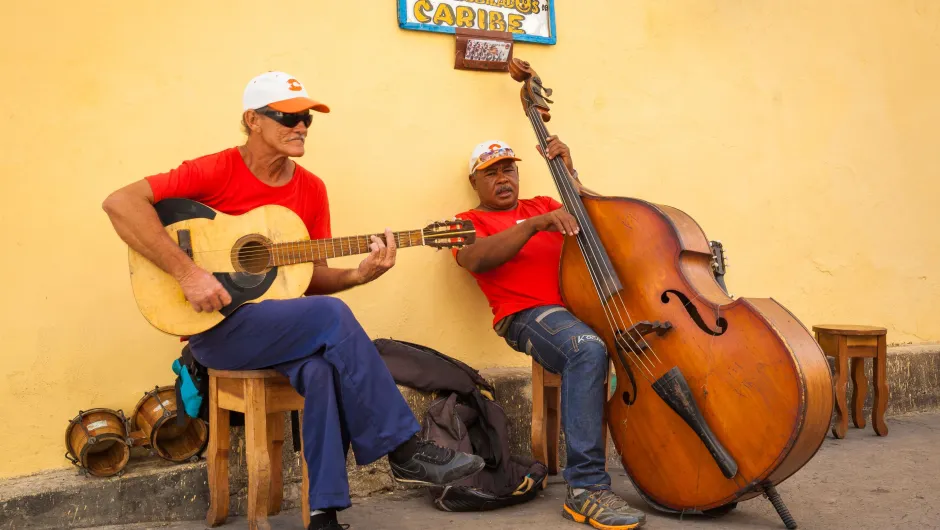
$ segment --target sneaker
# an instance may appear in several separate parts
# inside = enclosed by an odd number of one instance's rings
[[[429,486],[448,485],[474,475],[483,469],[485,462],[479,455],[472,455],[439,446],[429,441],[417,441],[417,451],[406,460],[399,462],[389,459],[392,476],[396,481],[409,484]]]
[[[576,522],[587,524],[595,528],[605,530],[628,530],[640,527],[645,521],[645,513],[630,507],[626,501],[608,489],[603,489],[594,491],[586,490],[577,495],[573,494],[573,489],[569,487],[567,497],[563,509],[563,517]]]

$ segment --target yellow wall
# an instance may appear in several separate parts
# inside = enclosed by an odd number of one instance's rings
[[[295,74],[335,112],[316,119],[302,164],[323,177],[330,191],[335,235],[419,227],[475,204],[463,171],[472,145],[492,137],[504,138],[522,151],[523,194],[555,193],[518,102],[518,87],[507,75],[453,70],[453,37],[398,29],[394,1],[345,2],[110,2],[96,15],[88,3],[58,2],[6,2],[0,44],[3,88],[0,92],[0,215],[5,250],[0,261],[6,301],[0,308],[0,415],[6,428],[0,440],[0,477],[66,465],[62,434],[79,408],[110,407],[131,411],[144,390],[173,381],[170,366],[181,344],[149,327],[138,313],[128,286],[125,245],[116,237],[99,205],[108,192],[123,184],[241,141],[238,123],[243,83],[261,71],[278,68]],[[937,341],[940,256],[937,171],[936,140],[940,135],[940,38],[935,30],[940,4],[931,0],[743,2],[732,0],[606,2],[565,0],[558,5],[558,46],[516,45],[516,55],[531,61],[555,94],[553,130],[572,146],[575,161],[586,184],[605,193],[636,196],[677,206],[692,215],[730,253],[729,287],[736,296],[774,296],[809,325],[826,321],[887,325],[890,341]],[[343,295],[373,336],[391,336],[431,345],[480,367],[527,364],[489,332],[489,309],[470,278],[456,267],[449,253],[422,248],[401,251],[399,265],[377,283]]]

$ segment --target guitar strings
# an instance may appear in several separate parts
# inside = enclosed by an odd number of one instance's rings
[[[276,242],[265,249],[287,245],[296,245],[308,247],[319,247],[331,246],[335,248],[337,244],[342,245],[349,243],[352,240],[360,241],[365,240],[370,246],[372,243],[371,239],[366,239],[373,235],[378,236],[384,236],[384,234],[368,234],[361,236],[353,236],[325,239]],[[217,249],[196,251],[194,254],[221,252],[231,252],[231,249]],[[256,252],[260,254],[264,254],[268,252],[267,250],[245,250],[246,253]],[[420,233],[415,232],[405,238],[405,242],[410,244],[413,235]],[[396,235],[396,244],[400,244],[403,236]],[[454,234],[459,234],[470,233],[469,231],[465,232],[454,232]],[[438,236],[431,236],[433,238]]]
[[[347,247],[353,253],[353,242],[357,249],[356,253],[364,253],[373,251],[367,248],[374,243],[366,236],[352,236],[327,240],[311,240],[284,242],[275,243],[260,249],[246,249],[238,253],[241,258],[246,259],[261,257],[272,255],[283,256],[287,254],[309,254],[316,251],[319,260],[322,253],[329,257],[330,249],[336,255],[346,252]],[[426,245],[428,241],[453,238],[463,234],[470,234],[476,232],[468,231],[451,232],[445,235],[441,234],[423,235],[418,230],[407,235],[396,234],[396,246],[404,248],[414,246]],[[215,249],[194,251],[194,255],[198,254],[219,253],[223,252],[231,253],[234,249]],[[417,243],[414,239],[416,235],[421,235],[422,241]],[[378,236],[384,236],[384,234],[374,234]],[[369,250],[362,250],[362,246]]]

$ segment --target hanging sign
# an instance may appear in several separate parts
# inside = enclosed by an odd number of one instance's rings
[[[482,30],[507,32],[512,35],[514,41],[548,44],[556,44],[554,8],[554,0],[398,0],[399,4],[398,15],[400,27],[404,29],[454,34],[457,27]]]

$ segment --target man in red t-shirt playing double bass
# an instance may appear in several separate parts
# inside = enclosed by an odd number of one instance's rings
[[[473,275],[492,308],[494,330],[514,349],[529,355],[548,371],[562,376],[561,412],[567,452],[567,465],[563,475],[569,487],[562,515],[574,521],[610,530],[633,529],[643,524],[646,515],[631,507],[610,489],[611,479],[605,468],[605,449],[603,441],[604,384],[609,363],[605,345],[593,330],[574,316],[564,307],[559,288],[559,268],[563,238],[579,233],[576,219],[552,198],[541,196],[519,200],[519,174],[516,153],[505,143],[497,140],[480,143],[472,152],[468,166],[470,183],[477,192],[480,202],[475,208],[458,214],[458,218],[473,221],[478,235],[475,243],[454,252],[457,262]],[[539,152],[551,159],[560,156],[580,194],[594,194],[579,183],[568,146],[553,136],[548,139],[547,153]]]
[[[342,529],[335,513],[351,506],[345,461],[350,444],[360,466],[387,455],[394,479],[411,484],[440,485],[457,482],[482,470],[484,459],[418,439],[419,424],[371,340],[348,307],[339,299],[328,295],[376,280],[395,264],[395,240],[386,229],[387,246],[373,236],[372,251],[355,269],[336,269],[317,261],[306,297],[286,300],[270,300],[243,305],[215,327],[189,338],[191,352],[198,361],[209,368],[224,370],[274,369],[289,377],[292,386],[305,398],[302,433],[309,478],[311,514],[309,529]],[[331,238],[330,213],[324,182],[289,158],[303,156],[308,127],[313,118],[309,111],[329,112],[329,107],[310,98],[300,81],[283,72],[268,72],[251,79],[243,93],[242,125],[247,137],[245,144],[184,162],[175,169],[141,179],[112,193],[102,204],[118,234],[128,245],[175,278],[195,311],[217,311],[232,302],[232,296],[210,272],[202,269],[167,235],[153,205],[169,197],[195,200],[226,214],[238,215],[263,205],[277,204],[289,208],[303,220],[312,239]]]

